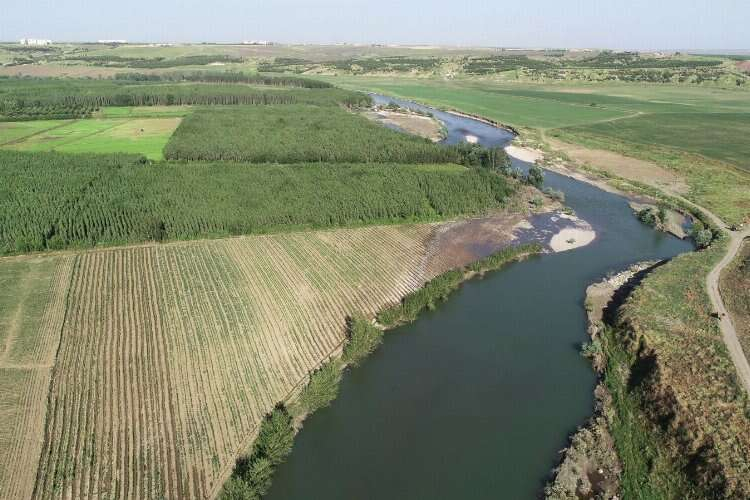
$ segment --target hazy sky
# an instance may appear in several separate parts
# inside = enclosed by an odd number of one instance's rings
[[[332,42],[431,44],[543,47],[598,47],[644,49],[746,49],[750,48],[750,0],[518,0],[513,2],[498,0],[469,1],[427,0],[265,0],[0,0],[0,40],[13,40],[24,37],[49,38],[62,41],[85,41],[101,39],[127,39],[131,41],[238,41],[245,39],[265,39],[283,42],[325,43]]]

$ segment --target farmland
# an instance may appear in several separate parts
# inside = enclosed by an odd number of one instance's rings
[[[32,153],[0,152],[0,171],[6,182],[2,188],[2,242],[6,253],[157,240],[189,239],[266,232],[306,227],[322,227],[431,220],[464,214],[477,214],[503,206],[514,190],[509,180],[485,170],[454,165],[359,165],[343,164],[264,165],[213,163],[167,163],[151,165],[142,164],[138,157],[125,155],[68,155],[57,153]]]
[[[74,261],[73,257],[41,257],[0,263],[0,369],[0,418],[4,424],[0,428],[0,498],[31,498],[38,462],[42,447],[47,395],[65,314],[65,303]]]
[[[194,80],[178,81],[106,80],[28,79],[18,78],[0,79],[0,121],[14,121],[48,119],[87,118],[103,107],[214,105],[257,105],[306,103],[310,104],[355,106],[369,103],[369,98],[364,95],[333,88],[318,82],[311,83],[312,88],[286,87],[270,78],[267,84],[249,85],[231,78],[227,81],[211,78],[206,81]]]
[[[55,304],[55,316],[66,316],[56,368],[52,381],[44,444],[35,488],[37,497],[117,496],[121,498],[204,497],[216,492],[231,469],[238,453],[246,448],[263,416],[303,382],[307,373],[339,348],[344,338],[346,316],[358,312],[369,315],[420,286],[425,278],[422,265],[432,225],[382,227],[250,237],[199,243],[185,243],[91,252],[76,257],[67,311],[63,303]]]
[[[258,163],[340,162],[381,163],[430,163],[461,162],[461,158],[454,150],[437,146],[426,140],[393,131],[338,107],[324,107],[308,105],[285,105],[281,106],[220,108],[216,107],[200,109],[185,119],[168,144],[165,153],[167,159],[243,161]],[[273,141],[265,140],[272,135]],[[241,129],[241,135],[234,132]]]
[[[745,139],[750,133],[750,113],[737,113],[721,112],[719,113],[671,113],[649,114],[621,120],[568,128],[563,130],[562,136],[572,141],[579,142],[602,140],[625,143],[643,147],[658,145],[700,155],[732,165],[750,172],[750,146]]]
[[[24,151],[55,151],[73,153],[105,153],[114,152],[142,154],[153,161],[163,159],[162,150],[180,122],[179,118],[137,118],[130,119],[108,118],[70,121],[14,122],[0,123],[0,142],[3,148]],[[27,123],[36,124],[44,123],[43,127],[29,127]]]

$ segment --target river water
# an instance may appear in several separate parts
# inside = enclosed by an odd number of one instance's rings
[[[692,249],[691,244],[643,225],[636,219],[624,198],[552,172],[545,172],[545,185],[565,192],[567,204],[596,230],[598,236],[590,245],[571,251],[534,257],[467,283],[434,311],[425,312],[415,323],[387,332],[382,346],[359,367],[345,373],[339,396],[330,407],[318,411],[304,422],[289,460],[277,469],[268,499],[536,499],[569,436],[592,412],[595,377],[588,361],[579,354],[581,342],[586,341],[585,289],[589,284],[638,261],[669,258]],[[513,134],[480,122],[397,100],[398,104],[430,111],[447,125],[451,144],[473,134],[485,146],[504,146],[513,139]],[[375,95],[381,104],[389,99]]]

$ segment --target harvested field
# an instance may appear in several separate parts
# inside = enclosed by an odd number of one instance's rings
[[[0,498],[29,498],[32,494],[36,469],[43,443],[43,430],[50,376],[64,319],[66,297],[75,257],[44,257],[0,262],[0,366],[0,465]]]
[[[277,402],[286,398],[319,363],[338,350],[345,336],[345,316],[359,311],[370,314],[421,286],[426,278],[426,251],[435,225],[413,225],[287,234],[106,250],[81,254],[71,281],[70,299],[49,401],[44,446],[35,488],[38,498],[84,497],[152,498],[207,497],[215,493],[232,470],[235,458],[251,443],[258,422]]]
[[[683,178],[675,172],[662,167],[654,163],[600,149],[592,149],[562,142],[548,136],[547,141],[557,151],[563,152],[574,161],[591,165],[608,173],[654,186],[665,191],[680,194],[684,194],[689,191],[689,187]]]

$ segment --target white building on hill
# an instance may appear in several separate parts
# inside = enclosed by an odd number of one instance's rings
[[[52,41],[47,39],[40,39],[24,38],[19,41],[20,45],[31,46],[47,46],[52,44]]]

